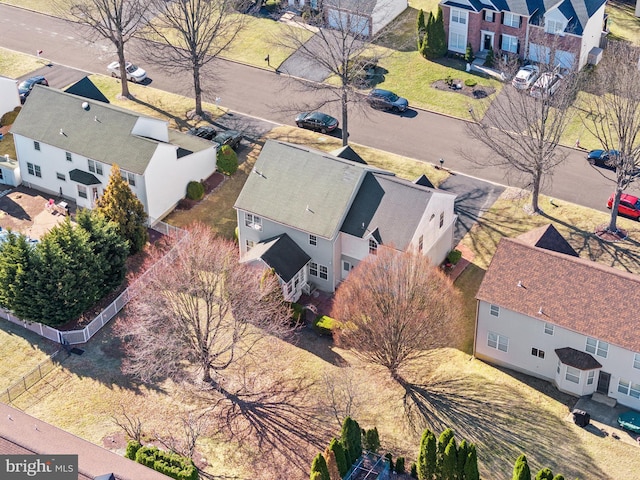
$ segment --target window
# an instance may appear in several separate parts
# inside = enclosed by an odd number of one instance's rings
[[[35,175],[34,168],[33,164],[28,162],[27,163],[28,173],[31,175]]]
[[[56,175],[57,179],[64,181],[66,181],[66,176],[64,174],[57,172],[56,171]]]
[[[95,173],[99,175],[103,175],[103,173],[102,164],[98,162],[92,160],[88,160],[88,168],[91,173]]]
[[[552,335],[554,334],[554,326],[553,324],[545,323],[544,332],[545,334]]]
[[[560,21],[552,20],[549,19],[545,20],[545,32],[548,33],[555,34],[564,31],[564,26],[562,22]]]
[[[451,22],[453,23],[466,24],[467,22],[467,16],[466,12],[458,9],[452,8],[451,11]]]
[[[290,295],[293,291],[293,286],[292,281],[291,281],[287,283],[287,294],[289,294]]]
[[[494,12],[492,11],[485,11],[485,21],[490,22],[494,22]]]
[[[594,383],[595,371],[594,372],[593,370],[588,372],[587,381],[587,385],[591,385]]]
[[[378,244],[377,243],[374,239],[370,239],[369,242],[369,254],[376,255],[377,253]]]
[[[135,186],[136,184],[135,180],[135,176],[133,173],[121,171],[121,175],[124,180],[131,186]]]
[[[532,348],[531,351],[531,355],[544,359],[545,355],[545,352],[542,350],[536,348]]]
[[[351,264],[349,262],[345,261],[343,261],[343,270],[347,272],[349,272],[351,269]]]
[[[504,352],[508,352],[508,344],[509,340],[508,337],[503,336],[493,332],[488,332],[488,346]]]
[[[249,213],[245,213],[245,225],[254,229],[257,230],[261,231],[262,229],[262,224],[261,217]]]
[[[314,262],[310,262],[309,265],[309,272],[311,276],[318,276],[318,264]]]
[[[418,243],[418,251],[421,252],[423,251],[423,236],[422,234],[419,238]]]
[[[501,48],[502,50],[507,52],[518,53],[519,45],[518,38],[514,36],[508,35],[502,35],[502,39]]]
[[[580,383],[580,370],[577,369],[573,367],[567,366],[565,377],[567,381],[578,384]]]
[[[500,309],[500,307],[496,305],[490,305],[490,313],[492,316],[499,317]]]
[[[315,235],[311,235],[310,233],[309,238],[309,244],[313,246],[316,246],[317,244],[317,237]]]
[[[439,228],[442,228],[444,223],[444,212],[441,212],[439,222]]]
[[[247,252],[251,250],[255,245],[255,242],[252,240],[246,240],[246,248]]]
[[[509,26],[516,28],[520,28],[520,16],[509,12],[504,12],[503,17],[503,24]]]
[[[585,350],[589,353],[595,354],[600,357],[607,358],[608,352],[608,343],[589,337],[588,337],[586,341],[586,345]]]
[[[34,149],[38,151],[40,151],[40,143],[38,141],[34,141]]]
[[[633,367],[637,369],[640,369],[640,353],[636,353],[634,357],[634,360]]]
[[[2,170],[0,168],[0,180],[3,180],[4,178]]]
[[[72,161],[72,154],[70,152],[66,152],[66,160],[70,162]]]
[[[319,266],[319,277],[322,279],[328,279],[328,269],[326,266],[320,265]]]
[[[35,164],[29,163],[28,161],[27,166],[28,172],[31,176],[32,175],[39,177],[42,177],[41,170],[40,166]]]
[[[640,384],[633,383],[623,379],[619,379],[618,386],[618,392],[623,394],[628,395],[637,399],[640,399]]]
[[[464,51],[466,48],[466,44],[465,42],[466,38],[464,34],[454,33],[456,32],[450,32],[449,39],[449,49],[455,51]]]
[[[87,198],[87,190],[85,186],[79,185],[78,186],[78,196],[82,198]]]

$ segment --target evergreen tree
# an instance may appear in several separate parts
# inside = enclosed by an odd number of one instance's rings
[[[432,12],[428,12],[425,21],[425,28],[424,33],[422,38],[422,42],[419,48],[419,53],[425,58],[430,58],[430,47],[431,49],[430,43],[431,39],[430,38],[430,27],[433,22],[433,17],[431,13]]]
[[[329,449],[333,451],[335,456],[336,461],[339,473],[342,476],[346,475],[350,465],[347,461],[345,457],[345,452],[341,442],[337,439],[333,438],[329,445]]]
[[[487,52],[486,58],[485,59],[484,66],[485,66],[490,68],[494,66],[494,61],[495,63],[494,56],[494,52],[492,47],[490,47]]]
[[[349,465],[353,464],[358,459],[362,453],[362,435],[361,430],[357,422],[350,417],[344,419],[341,435],[341,439],[348,455],[350,461]]]
[[[417,462],[417,476],[419,480],[434,480],[437,469],[436,471],[437,448],[435,435],[427,429],[424,430],[421,440],[420,450]]]
[[[521,454],[517,459],[514,465],[512,480],[531,480],[531,475],[527,460],[525,455]]]
[[[565,480],[565,477],[563,475],[559,474],[558,474],[552,478],[554,479],[552,480]]]
[[[387,460],[389,464],[389,471],[392,472],[394,471],[394,465],[392,453],[388,452],[384,455]]]
[[[477,454],[476,449],[474,444],[469,444],[467,449],[468,451],[467,458],[465,463],[464,472],[464,480],[480,480],[479,470],[478,469]]]
[[[553,480],[553,474],[551,469],[549,468],[543,468],[536,474],[535,479],[536,480]]]
[[[31,257],[32,249],[24,235],[16,234],[10,231],[5,240],[0,246],[0,306],[9,310],[16,311],[16,309],[23,311],[32,304],[31,299],[32,293],[29,287],[29,280],[31,276],[31,267],[32,261]]]
[[[417,47],[420,52],[422,46],[424,37],[426,30],[426,26],[424,12],[421,8],[417,18]]]
[[[118,234],[116,223],[107,221],[103,216],[89,210],[83,209],[76,214],[76,223],[89,234],[89,240],[93,251],[101,268],[95,273],[100,275],[99,283],[101,291],[100,296],[108,294],[120,285],[126,276],[126,262],[128,251],[128,246],[125,239]]]
[[[438,5],[438,10],[434,22],[432,36],[432,41],[431,39],[433,53],[436,58],[446,55],[448,49],[446,35],[444,27],[443,13],[442,9]]]
[[[464,480],[464,469],[468,454],[469,453],[468,449],[468,445],[467,440],[463,439],[458,447],[457,463],[458,479],[460,480]]]
[[[331,480],[326,462],[324,457],[320,452],[312,462],[311,469],[311,473],[310,478],[313,480],[315,479],[320,480]],[[318,474],[314,478],[314,474]]]
[[[404,474],[405,472],[405,458],[401,456],[399,456],[396,460],[395,468],[395,472],[398,474]]]
[[[335,453],[328,446],[324,452],[324,456],[329,474],[330,480],[341,480],[342,477],[339,471],[336,459]]]
[[[470,43],[468,43],[466,49],[465,56],[464,58],[467,63],[472,63],[473,59],[474,59],[474,55],[472,47]]]
[[[142,250],[148,239],[148,234],[146,226],[147,215],[142,204],[122,177],[118,166],[113,164],[109,181],[101,197],[96,201],[96,210],[108,220],[114,222],[118,227],[118,233],[128,241],[130,255]]]
[[[443,431],[438,439],[437,447],[436,468],[436,472],[438,475],[442,472],[442,468],[444,457],[444,452],[450,441],[454,436],[454,431],[450,428],[448,428]]]
[[[449,442],[444,451],[443,455],[442,466],[440,476],[441,480],[457,480],[458,470],[457,452],[457,448],[455,438],[452,437]]]
[[[380,447],[379,435],[376,427],[373,428],[366,431],[364,435],[364,446],[365,450],[376,453]]]

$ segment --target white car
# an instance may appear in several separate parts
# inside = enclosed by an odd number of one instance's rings
[[[544,72],[532,86],[530,91],[530,95],[536,98],[541,98],[544,96],[552,96],[559,87],[562,76],[561,74],[549,72]]]
[[[137,83],[144,81],[147,77],[146,71],[139,67],[127,61],[126,66],[126,72],[127,80]],[[119,62],[116,61],[111,63],[107,66],[107,70],[111,73],[111,77],[120,78],[120,69]]]
[[[515,89],[525,90],[532,86],[537,79],[539,75],[539,68],[534,65],[527,65],[521,68],[520,68],[516,75],[512,80],[512,84]]]

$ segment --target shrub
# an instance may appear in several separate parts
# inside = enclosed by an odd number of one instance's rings
[[[332,332],[336,327],[336,321],[332,318],[325,315],[320,315],[315,318],[314,324],[314,328],[318,334],[323,335],[332,336]]]
[[[454,82],[454,80],[450,74],[445,78],[445,82],[448,86],[452,86]]]
[[[4,126],[13,124],[17,116],[21,109],[20,105],[16,107],[11,111],[4,114],[0,119],[0,126]]]
[[[494,66],[494,52],[492,48],[490,47],[488,51],[485,59],[484,66],[485,66],[490,68]]]
[[[470,43],[469,42],[467,46],[465,51],[464,60],[468,63],[472,63],[472,62],[474,59],[474,55],[472,47]]]
[[[372,429],[366,430],[364,434],[364,446],[365,450],[376,453],[380,447],[379,435],[376,426]]]
[[[204,187],[202,183],[195,181],[190,181],[187,186],[187,197],[191,200],[200,200],[204,195]]]
[[[150,447],[144,446],[139,448],[136,454],[135,461],[177,480],[198,480],[198,471],[191,459],[169,452],[165,452],[155,447]]]
[[[462,257],[462,252],[456,249],[453,250],[448,253],[447,257],[447,261],[452,264],[454,264],[454,265],[458,263]]]
[[[417,465],[414,461],[411,465],[410,470],[410,475],[412,478],[416,478],[418,477],[417,470]]]
[[[466,86],[470,87],[474,87],[477,85],[477,81],[474,79],[469,78],[464,81],[464,82]]]
[[[302,323],[304,318],[303,316],[304,310],[304,306],[297,303],[290,303],[291,313],[291,323],[294,325],[298,325]]]
[[[228,145],[222,145],[217,152],[217,170],[226,175],[232,175],[237,171],[238,167],[238,160],[236,152]]]
[[[276,11],[280,6],[280,0],[266,0],[264,4],[265,9],[271,13]]]
[[[127,458],[135,461],[137,452],[142,446],[138,441],[134,440],[129,440],[126,447],[125,456]]]
[[[390,472],[394,471],[394,466],[392,454],[389,452],[388,451],[385,455],[385,457],[389,463]]]
[[[397,474],[401,474],[405,473],[405,458],[403,457],[397,457],[395,467],[395,471]]]

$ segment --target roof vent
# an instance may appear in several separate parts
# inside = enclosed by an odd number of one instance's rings
[[[264,174],[263,174],[259,171],[256,169],[254,167],[252,171],[259,176],[263,178],[266,178]]]
[[[82,105],[83,110],[88,111],[90,110],[90,104],[87,102],[83,102]]]
[[[66,137],[67,136],[63,130],[62,127],[59,131],[59,134]]]
[[[97,116],[94,116],[94,121],[100,123],[100,122]]]
[[[523,286],[522,281],[519,280],[517,284],[518,287],[523,288],[524,288],[524,284]]]
[[[309,205],[307,205],[305,210],[310,213],[314,213],[314,211],[310,209]]]
[[[544,313],[542,307],[540,307],[538,313],[540,315],[544,315]]]

